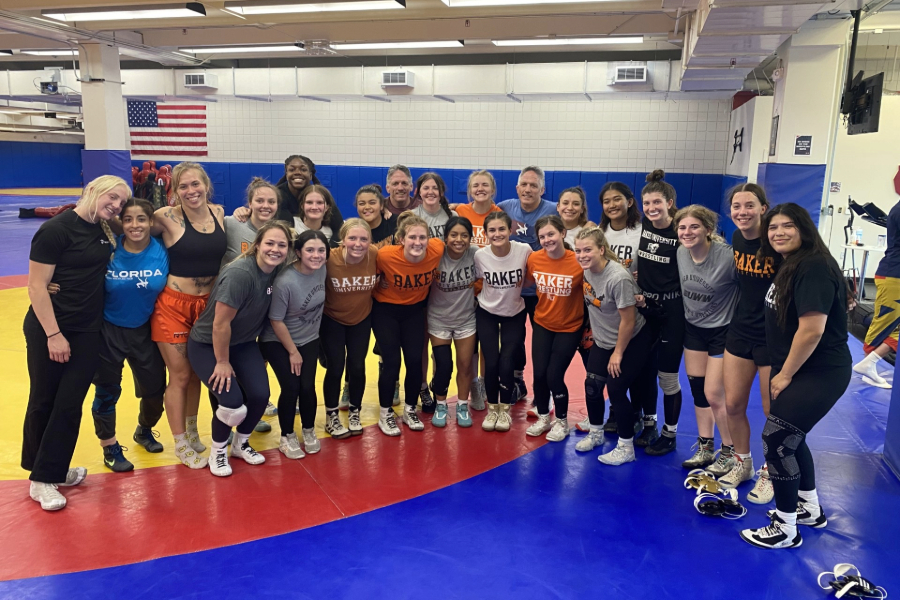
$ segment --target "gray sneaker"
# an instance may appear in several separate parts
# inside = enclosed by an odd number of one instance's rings
[[[737,458],[733,453],[726,455],[721,448],[714,455],[715,461],[707,467],[706,470],[717,478],[724,476],[732,470],[737,462]]]
[[[732,469],[725,475],[718,479],[720,486],[726,489],[732,489],[744,482],[752,479],[754,474],[752,458],[742,460],[735,456],[735,463]]]
[[[315,428],[303,428],[302,433],[303,443],[306,454],[314,454],[319,452],[321,447],[320,442],[315,433]]]
[[[485,410],[486,394],[484,379],[478,376],[472,383],[470,393],[471,398],[469,407],[473,410]]]
[[[714,447],[712,442],[707,443],[703,443],[699,440],[691,447],[696,449],[695,453],[681,464],[683,468],[690,469],[704,468],[714,462],[715,458]]]

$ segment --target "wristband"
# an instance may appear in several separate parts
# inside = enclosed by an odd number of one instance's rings
[[[61,332],[62,331],[57,331],[57,332],[48,336],[47,335],[47,339],[49,339],[55,336],[60,334]]]

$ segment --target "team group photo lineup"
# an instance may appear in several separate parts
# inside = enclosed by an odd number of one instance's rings
[[[829,520],[817,494],[815,462],[805,438],[848,389],[853,371],[883,384],[876,367],[896,332],[896,320],[874,319],[866,342],[871,354],[854,366],[849,347],[847,318],[855,297],[808,211],[794,202],[771,203],[762,186],[746,182],[728,191],[722,206],[736,230],[724,240],[718,213],[698,204],[682,206],[663,170],[648,173],[640,190],[610,179],[596,197],[575,186],[550,199],[541,167],[527,166],[518,174],[515,198],[498,198],[498,184],[489,170],[474,170],[468,177],[465,203],[449,202],[447,183],[434,171],[414,179],[406,165],[391,166],[385,180],[361,186],[352,199],[356,214],[342,214],[330,190],[318,180],[314,160],[294,154],[284,161],[284,176],[277,182],[255,177],[246,183],[245,204],[227,215],[203,166],[185,161],[171,169],[171,196],[160,206],[140,197],[122,178],[106,174],[87,183],[76,206],[43,222],[31,242],[24,332],[30,385],[20,463],[30,474],[30,497],[48,512],[66,507],[66,488],[83,483],[88,470],[72,463],[85,406],[89,407],[105,468],[117,474],[135,469],[127,454],[172,451],[185,468],[239,478],[234,462],[275,469],[253,445],[251,434],[278,428],[280,455],[294,461],[325,451],[315,430],[320,397],[324,400],[325,434],[338,440],[360,436],[416,436],[428,428],[481,428],[479,435],[517,435],[513,420],[528,420],[524,435],[557,444],[577,435],[571,449],[598,469],[647,469],[650,494],[655,458],[679,451],[686,487],[697,490],[696,508],[702,513],[734,519],[748,514],[743,502],[768,506],[757,525],[740,531],[741,539],[761,549],[800,547],[803,527],[825,528]],[[879,266],[877,307],[900,264],[900,241],[889,224],[886,255]],[[138,422],[116,425],[116,407],[125,387],[139,399]],[[681,418],[695,419],[698,436],[691,447],[676,435]],[[360,406],[378,402],[377,430],[364,426]],[[377,388],[367,385],[366,360],[378,361]],[[585,402],[587,416],[569,414],[570,395]],[[584,369],[583,389],[572,390],[571,366]],[[762,439],[763,455],[751,456],[751,443]],[[198,422],[211,423],[209,439],[198,430]],[[761,406],[766,419],[752,417],[751,405]]]

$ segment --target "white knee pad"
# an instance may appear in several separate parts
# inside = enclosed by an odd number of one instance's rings
[[[245,405],[241,405],[240,407],[233,409],[220,405],[216,411],[216,416],[221,422],[230,427],[235,427],[241,424],[244,420],[247,414],[247,409]]]
[[[660,387],[665,395],[672,395],[681,391],[678,373],[667,373],[660,371],[658,375]]]

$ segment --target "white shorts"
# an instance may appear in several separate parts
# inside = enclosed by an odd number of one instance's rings
[[[444,340],[458,340],[467,338],[476,334],[476,327],[473,319],[471,323],[467,323],[460,327],[451,330],[442,327],[437,323],[433,323],[429,322],[428,331],[429,335]]]

